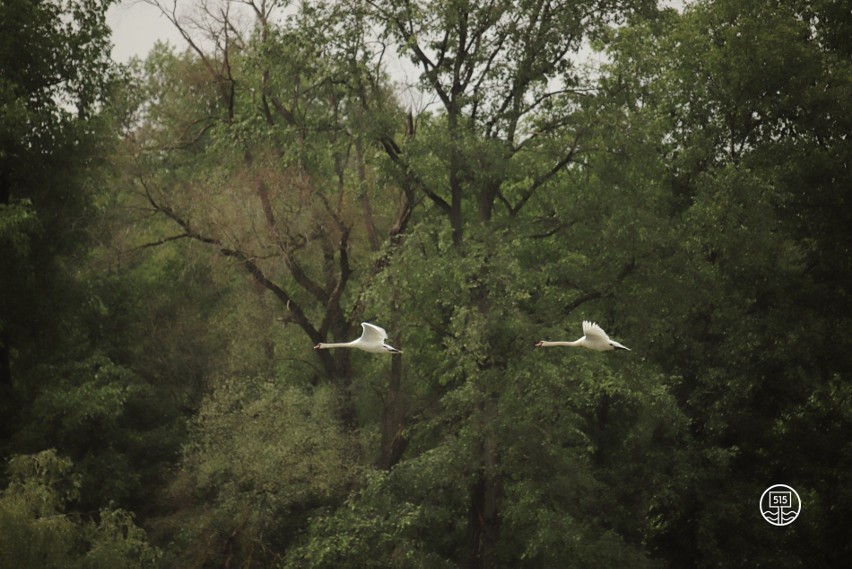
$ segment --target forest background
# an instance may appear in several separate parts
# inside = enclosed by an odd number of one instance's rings
[[[650,0],[218,1],[159,5],[187,42],[180,50],[158,45],[145,59],[118,66],[109,60],[108,0],[3,0],[0,4],[0,495],[0,567],[23,567],[845,567],[852,555],[848,531],[852,524],[852,335],[852,203],[852,9],[842,0],[702,0],[673,11]],[[357,338],[362,320],[385,326],[403,356],[312,350],[314,343]],[[540,339],[576,339],[583,319],[594,320],[634,351],[610,353],[532,347]],[[762,519],[758,505],[762,490],[780,481],[797,489],[804,507],[794,524],[776,528]],[[420,79],[406,94],[386,69],[393,56],[410,62]]]

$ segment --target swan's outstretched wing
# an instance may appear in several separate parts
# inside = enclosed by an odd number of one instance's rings
[[[387,333],[383,328],[366,322],[361,323],[363,331],[361,338],[364,342],[380,344],[384,342],[387,338]]]
[[[585,336],[591,340],[600,340],[608,342],[609,338],[602,328],[593,322],[585,321],[583,323],[583,331]]]

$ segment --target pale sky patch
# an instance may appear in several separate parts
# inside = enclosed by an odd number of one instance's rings
[[[181,50],[185,47],[185,42],[173,25],[163,16],[158,8],[139,0],[124,0],[109,7],[107,14],[107,22],[112,31],[112,40],[113,44],[112,55],[113,60],[122,63],[126,62],[133,57],[145,58],[158,40],[167,43]]]

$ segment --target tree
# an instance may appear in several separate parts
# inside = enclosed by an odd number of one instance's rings
[[[54,568],[79,567],[89,569],[116,567],[140,568],[155,567],[160,555],[159,551],[148,544],[145,532],[135,525],[132,514],[125,511],[106,508],[100,511],[98,523],[85,522],[65,511],[67,504],[79,497],[79,477],[75,475],[71,461],[57,456],[55,450],[47,450],[34,455],[14,456],[9,463],[10,484],[0,494],[0,559],[5,567],[31,567],[35,566]]]
[[[193,424],[179,472],[168,491],[169,500],[177,506],[174,519],[157,523],[162,532],[178,537],[180,548],[171,552],[175,566],[210,564],[249,564],[255,566],[273,566],[292,543],[307,519],[328,505],[340,502],[355,478],[352,435],[342,430],[335,418],[336,395],[330,386],[314,389],[281,386],[279,382],[258,378],[236,377],[220,384],[206,400]]]
[[[33,2],[9,0],[0,7],[0,67],[3,71],[0,94],[3,122],[0,132],[0,238],[3,248],[0,290],[0,386],[7,390],[15,386],[12,373],[25,375],[29,367],[52,354],[42,346],[56,346],[66,335],[59,330],[66,303],[77,291],[68,291],[69,269],[62,262],[84,242],[84,223],[91,196],[85,173],[95,160],[98,137],[97,109],[103,102],[109,80],[108,33],[103,15],[109,2]]]
[[[619,32],[613,51],[616,62],[609,81],[641,96],[643,107],[631,110],[635,118],[651,117],[659,132],[654,147],[665,164],[664,185],[672,240],[661,252],[654,275],[641,275],[649,295],[630,299],[637,306],[650,306],[661,289],[669,296],[660,318],[647,313],[644,320],[666,326],[654,332],[656,358],[667,372],[682,378],[674,390],[692,425],[691,474],[674,479],[683,496],[660,510],[669,523],[651,545],[672,564],[708,566],[738,558],[744,567],[767,563],[799,566],[817,558],[825,565],[840,565],[844,553],[809,542],[834,539],[832,527],[848,523],[825,509],[821,497],[838,493],[835,465],[848,461],[848,448],[836,445],[836,433],[849,429],[841,378],[848,375],[850,362],[841,328],[847,325],[849,308],[836,287],[848,274],[847,257],[835,245],[848,240],[848,227],[835,216],[849,214],[845,191],[849,146],[841,132],[849,127],[848,101],[850,70],[843,50],[832,40],[849,18],[828,19],[837,3],[718,2],[695,4],[680,18],[667,18],[663,27],[646,24]],[[761,524],[752,524],[754,496],[781,477],[812,498],[816,516],[797,530],[813,537],[804,541],[790,534],[769,533]],[[833,430],[799,430],[805,425],[832,424]],[[629,116],[626,125],[643,127]]]
[[[108,57],[108,31],[104,19],[107,2],[31,2],[11,0],[0,5],[0,113],[3,117],[0,129],[0,339],[0,388],[3,392],[0,443],[4,456],[15,451],[11,438],[23,421],[32,401],[44,387],[44,367],[85,356],[86,335],[80,313],[74,309],[88,302],[87,292],[76,279],[74,264],[83,250],[92,213],[92,170],[103,147],[103,124],[99,115],[112,77]]]
[[[188,40],[187,52],[154,51],[139,82],[146,96],[127,133],[129,201],[153,214],[131,244],[146,252],[133,278],[163,292],[149,319],[167,324],[163,337],[140,341],[140,352],[168,352],[161,361],[139,355],[134,372],[180,386],[195,418],[167,498],[172,509],[154,525],[166,536],[181,533],[166,562],[335,567],[714,566],[723,564],[801,566],[812,558],[830,566],[849,556],[836,542],[849,517],[824,497],[845,498],[849,430],[847,259],[849,86],[847,16],[834,2],[705,2],[679,13],[642,2],[352,2],[310,4],[285,14],[279,2],[203,4],[192,27],[171,3],[161,5]],[[362,317],[386,324],[406,354],[394,360],[309,350],[319,338],[350,339]],[[782,534],[763,524],[755,505],[763,489],[780,478],[798,488],[814,514]],[[535,351],[535,340],[576,334],[583,319],[598,320],[635,352]],[[422,74],[420,87],[436,104],[405,114],[381,65],[391,50],[409,57]],[[608,62],[594,73],[584,74],[576,51],[587,41],[607,51]],[[109,425],[120,423],[122,406],[108,404],[92,417]],[[117,382],[101,374],[105,394]]]
[[[516,217],[536,191],[573,162],[583,131],[573,127],[574,141],[560,152],[551,144],[555,135],[565,133],[572,121],[571,113],[584,89],[577,65],[571,59],[586,39],[596,37],[604,28],[632,12],[651,9],[650,2],[563,2],[538,1],[519,4],[512,2],[429,2],[386,4],[370,3],[373,17],[419,69],[422,87],[440,101],[445,121],[441,129],[445,151],[439,158],[443,176],[437,180],[426,179],[418,171],[416,154],[411,158],[392,140],[382,141],[387,154],[403,171],[411,170],[420,190],[449,219],[456,244],[462,241],[466,219],[464,200],[470,200],[478,221],[489,222],[498,202],[510,217]],[[555,160],[540,164],[527,158],[546,148]]]
[[[135,287],[118,276],[96,247],[105,227],[102,215],[113,170],[106,167],[106,156],[115,150],[118,120],[112,98],[123,76],[109,60],[109,31],[104,19],[109,2],[90,1],[20,2],[13,0],[0,5],[0,47],[2,124],[0,131],[0,388],[3,392],[0,426],[0,450],[4,457],[35,454],[51,448],[75,463],[82,498],[69,502],[69,509],[81,508],[83,520],[93,518],[104,507],[140,508],[179,448],[181,418],[176,405],[171,405],[162,382],[138,372],[145,370],[133,356],[132,319],[127,310],[146,290],[144,279]]]
[[[242,28],[226,2],[220,12],[208,4],[203,28],[212,42],[193,36],[173,6],[160,6],[188,41],[189,53],[158,68],[152,79],[166,88],[160,101],[151,107],[153,129],[143,138],[143,167],[137,175],[138,188],[148,207],[172,221],[179,232],[163,240],[188,239],[204,243],[235,263],[278,300],[286,323],[296,326],[306,347],[324,340],[351,338],[365,309],[349,286],[355,271],[375,272],[380,260],[369,261],[369,255],[404,231],[414,205],[409,191],[380,186],[366,165],[365,142],[371,131],[393,128],[393,117],[399,115],[368,50],[357,20],[345,20],[343,7],[307,6],[280,26],[272,24],[279,3],[248,3],[255,25]],[[352,373],[349,352],[318,352],[323,379],[335,384],[348,404],[341,407],[341,420],[354,428],[357,422],[351,400]],[[398,197],[375,209],[370,198],[375,191],[394,192]],[[170,105],[184,105],[189,93],[204,100],[177,116]],[[203,171],[197,159],[206,155],[212,160]],[[167,151],[157,154],[146,151],[158,147]],[[199,197],[217,195],[216,201]]]
[[[91,300],[75,273],[75,262],[86,246],[93,212],[93,171],[104,145],[104,123],[100,115],[112,76],[108,55],[108,32],[104,15],[109,2],[26,2],[11,0],[0,5],[0,69],[0,107],[3,118],[0,128],[0,281],[0,389],[4,390],[0,438],[4,455],[14,451],[20,440],[12,441],[15,429],[25,426],[32,401],[46,390],[45,371],[88,356],[83,312],[75,309]]]
[[[480,262],[479,273],[451,286],[472,287],[474,294],[460,306],[475,307],[474,312],[460,308],[452,317],[467,324],[465,343],[483,347],[474,367],[466,366],[463,380],[475,382],[482,391],[472,399],[474,417],[481,414],[484,425],[495,424],[499,407],[499,391],[475,380],[504,372],[510,362],[498,339],[508,316],[492,302],[502,291],[491,279],[506,267],[492,263],[491,255],[479,251],[465,233],[487,242],[497,236],[516,245],[518,222],[536,194],[549,186],[576,161],[586,133],[576,114],[585,87],[571,58],[586,39],[595,37],[608,25],[633,12],[651,9],[651,3],[569,2],[533,2],[430,2],[385,4],[369,2],[372,18],[420,70],[421,87],[440,101],[441,113],[404,146],[392,140],[381,140],[386,154],[396,168],[400,183],[411,184],[450,224],[453,245],[473,247],[470,257]],[[498,504],[504,483],[494,466],[501,462],[494,434],[486,428],[477,444],[476,477],[471,486],[468,565],[474,567],[492,565],[499,540],[500,513]],[[499,218],[513,224],[506,233],[497,232]]]

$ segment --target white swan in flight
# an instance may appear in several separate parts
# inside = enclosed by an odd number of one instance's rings
[[[554,342],[546,341],[541,341],[535,344],[536,347],[567,346],[581,347],[596,351],[608,351],[616,349],[621,349],[630,351],[630,349],[620,343],[609,338],[602,328],[595,323],[587,321],[583,321],[583,328],[584,336],[574,341],[558,341]]]
[[[374,353],[382,353],[401,354],[401,351],[385,343],[387,339],[387,333],[383,328],[366,322],[361,323],[363,331],[361,336],[357,339],[350,342],[342,343],[319,343],[314,346],[315,350],[334,348],[352,348]]]

